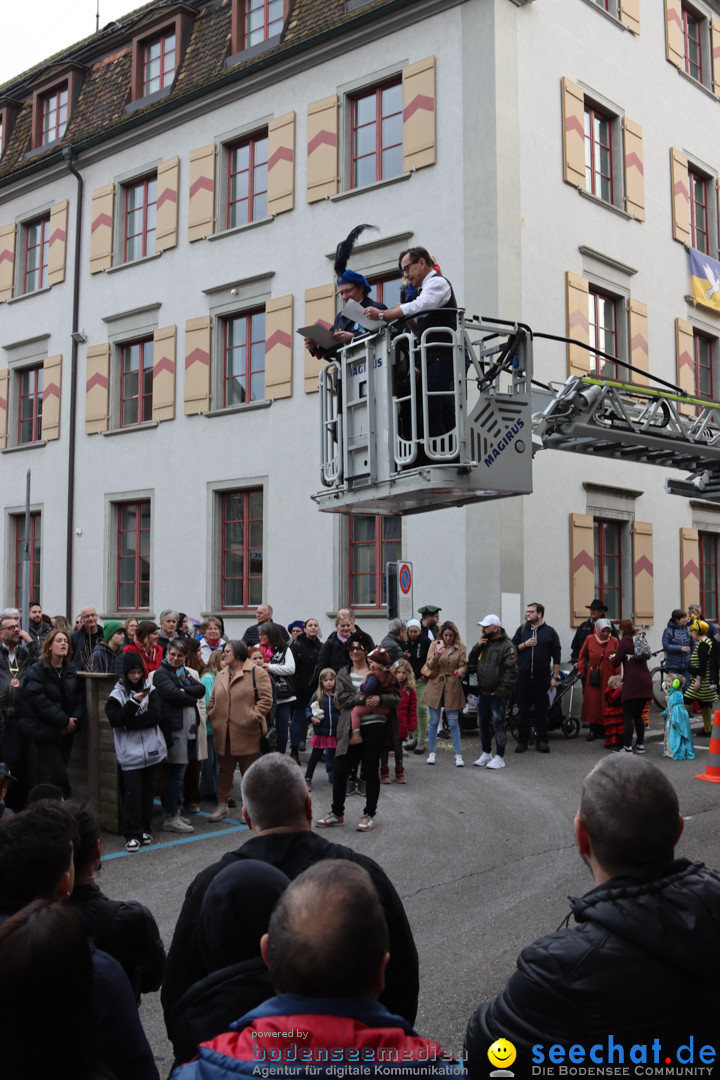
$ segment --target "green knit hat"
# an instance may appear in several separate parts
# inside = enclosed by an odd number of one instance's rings
[[[107,644],[113,635],[120,630],[124,630],[124,624],[117,620],[109,620],[105,622],[103,627],[104,639]]]

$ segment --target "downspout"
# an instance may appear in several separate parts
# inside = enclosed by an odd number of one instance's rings
[[[83,178],[72,163],[76,153],[72,145],[63,149],[62,154],[70,172],[77,179],[77,189],[75,235],[75,255],[73,276],[71,369],[70,374],[70,409],[68,455],[67,492],[66,569],[66,602],[65,607],[68,619],[73,622],[72,600],[73,592],[73,555],[76,431],[78,366],[78,348],[80,341],[85,339],[78,326],[79,318],[81,235],[83,209]]]

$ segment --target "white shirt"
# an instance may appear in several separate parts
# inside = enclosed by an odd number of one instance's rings
[[[451,296],[451,288],[449,282],[432,269],[429,274],[424,278],[421,287],[421,291],[416,298],[399,306],[405,316],[413,316],[421,312],[447,306]]]

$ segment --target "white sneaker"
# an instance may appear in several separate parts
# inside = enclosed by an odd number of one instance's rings
[[[464,767],[464,761],[461,754],[455,754],[455,767]]]
[[[504,768],[506,763],[502,757],[496,755],[487,763],[486,768],[491,769],[499,769]]]
[[[476,766],[485,767],[493,758],[493,753],[483,752],[479,758],[472,763]]]
[[[181,833],[194,833],[194,828],[190,825],[185,823],[178,814],[176,817],[164,820],[161,826],[163,830]]]
[[[430,752],[427,758],[425,763],[433,765],[436,763],[436,756],[435,752]]]

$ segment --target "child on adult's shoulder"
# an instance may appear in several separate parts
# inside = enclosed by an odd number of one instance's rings
[[[417,729],[417,699],[413,669],[409,661],[404,658],[396,662],[395,672],[400,694],[400,699],[396,707],[398,722],[398,743],[392,747],[395,757],[395,779],[397,783],[403,784],[407,782],[403,765],[403,742]],[[381,755],[380,779],[382,783],[390,783],[389,766],[389,750],[384,750]]]
[[[605,694],[605,703],[603,717],[605,735],[604,747],[619,751],[624,747],[624,725],[621,700],[622,688],[622,676],[618,674],[610,676]]]
[[[665,728],[663,744],[663,756],[676,760],[691,760],[695,758],[694,748],[689,716],[683,700],[683,689],[686,680],[683,675],[669,672],[664,684],[667,697],[667,706],[663,713]]]
[[[367,659],[370,673],[360,687],[359,692],[367,697],[378,695],[392,691],[397,686],[397,680],[390,667],[390,658],[388,652],[379,646],[369,653]],[[371,707],[366,704],[354,706],[351,715],[351,735],[349,741],[350,746],[362,743],[361,726],[363,716],[370,714],[375,715],[388,715],[390,709],[381,707]]]
[[[318,690],[311,700],[306,713],[313,724],[313,734],[310,740],[311,754],[307,764],[305,777],[308,789],[311,790],[313,773],[317,764],[324,756],[328,778],[331,784],[334,778],[335,751],[337,744],[337,728],[339,713],[335,705],[336,674],[332,668],[325,668],[319,673]]]

